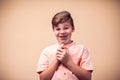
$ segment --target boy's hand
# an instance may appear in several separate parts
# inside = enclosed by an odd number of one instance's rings
[[[58,61],[59,60],[61,63],[65,64],[69,61],[70,57],[68,54],[68,49],[67,48],[62,46],[61,48],[57,49],[56,57]]]

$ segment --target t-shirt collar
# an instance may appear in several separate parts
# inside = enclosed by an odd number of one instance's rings
[[[74,40],[73,42],[72,40],[71,43],[64,45],[64,47],[68,47],[67,48],[75,44]],[[59,43],[58,46],[60,46]]]

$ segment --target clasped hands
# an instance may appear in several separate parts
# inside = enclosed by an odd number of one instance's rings
[[[68,53],[69,53],[68,48],[67,48],[63,46],[62,46],[58,49],[57,50],[56,55],[56,59],[61,62],[61,63],[66,65],[70,59],[70,57]]]

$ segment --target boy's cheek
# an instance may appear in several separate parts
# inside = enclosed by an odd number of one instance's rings
[[[54,30],[55,35],[56,35],[60,32]]]

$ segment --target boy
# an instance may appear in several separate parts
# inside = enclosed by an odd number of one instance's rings
[[[91,61],[87,48],[86,48],[82,45],[78,44],[71,40],[72,33],[75,30],[73,20],[70,13],[67,11],[63,11],[58,13],[53,17],[52,21],[52,25],[53,31],[57,39],[58,43],[47,47],[48,48],[45,48],[41,54],[38,64],[37,73],[39,74],[40,80],[91,80],[91,74],[93,70]]]

